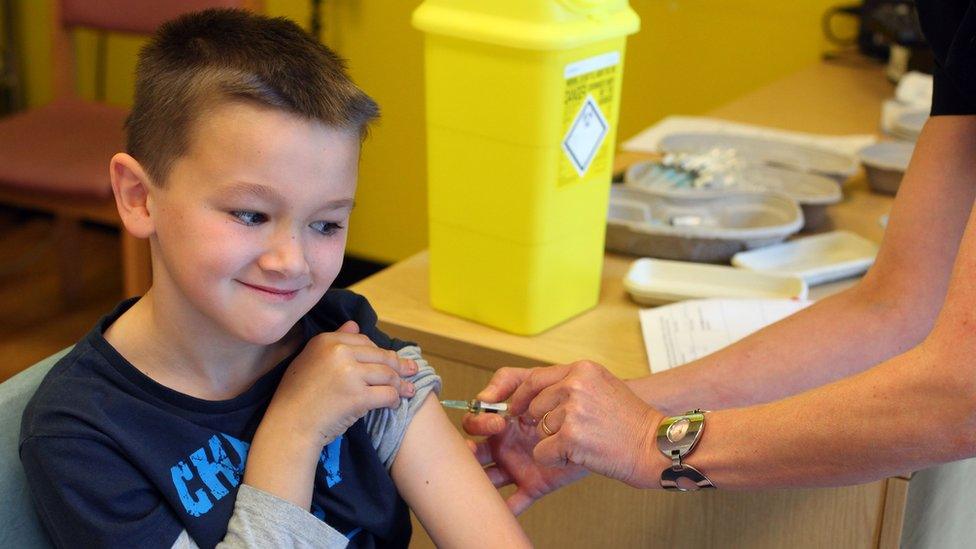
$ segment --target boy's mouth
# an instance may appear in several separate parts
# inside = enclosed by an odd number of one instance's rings
[[[240,280],[236,280],[240,283],[245,286],[270,297],[285,300],[293,298],[301,289],[286,289],[270,287],[248,283]]]

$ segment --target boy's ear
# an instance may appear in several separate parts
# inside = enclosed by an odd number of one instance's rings
[[[112,186],[118,210],[125,229],[138,238],[147,238],[154,233],[154,225],[149,208],[149,192],[152,185],[147,173],[136,159],[125,153],[116,153],[110,161],[110,174]]]

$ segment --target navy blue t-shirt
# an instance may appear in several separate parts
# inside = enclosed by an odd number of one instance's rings
[[[212,547],[224,537],[241,481],[249,445],[283,373],[295,355],[284,360],[238,397],[223,401],[208,401],[182,394],[153,381],[125,360],[104,338],[105,329],[134,303],[135,299],[123,302],[92,329],[47,375],[24,412],[19,451],[42,522],[58,546],[170,547],[184,528],[200,547]],[[350,539],[350,547],[407,547],[411,532],[408,510],[376,453],[362,419],[323,449],[316,472],[311,512]],[[384,335],[376,327],[376,315],[363,297],[344,290],[331,290],[301,321],[306,339],[353,319],[378,346],[396,350],[407,344]],[[295,465],[284,462],[279,466],[286,469]]]

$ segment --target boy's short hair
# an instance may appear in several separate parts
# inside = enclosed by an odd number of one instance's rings
[[[284,18],[270,18],[235,9],[212,9],[182,16],[163,25],[139,54],[134,106],[126,122],[126,151],[143,165],[156,185],[162,185],[173,162],[187,150],[195,121],[209,109],[228,101],[247,101],[277,109],[339,128],[357,130],[363,137],[369,123],[379,115],[378,105],[351,81],[341,58],[294,23]]]

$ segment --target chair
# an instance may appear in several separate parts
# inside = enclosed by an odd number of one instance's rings
[[[77,243],[78,225],[84,220],[120,227],[124,293],[126,297],[143,294],[151,282],[148,243],[134,238],[121,228],[110,184],[108,164],[112,154],[123,150],[123,124],[127,113],[125,109],[79,98],[73,89],[73,57],[70,46],[70,31],[79,26],[107,32],[150,34],[162,23],[183,13],[213,7],[242,7],[258,10],[261,0],[61,0],[54,3],[53,57],[55,100],[44,106],[0,119],[0,203],[52,213],[55,217],[54,229],[59,241],[59,265],[62,295],[68,303],[78,297],[77,266],[81,259]]]
[[[55,363],[71,349],[69,348],[49,357],[0,384],[0,492],[5,500],[0,508],[0,547],[14,547],[27,549],[52,547],[51,543],[41,526],[29,495],[26,478],[19,458],[18,445],[22,412],[43,378]]]

